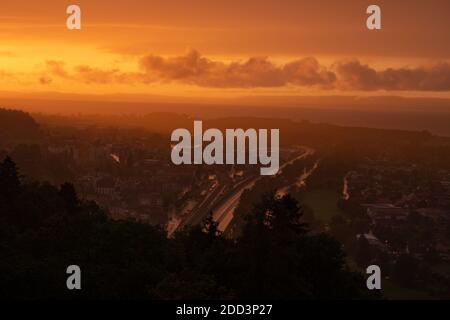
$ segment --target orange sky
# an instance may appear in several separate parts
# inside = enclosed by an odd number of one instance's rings
[[[365,25],[365,10],[372,1],[357,0],[343,1],[262,0],[207,0],[176,1],[172,0],[100,0],[78,1],[44,0],[2,0],[0,6],[0,90],[4,92],[61,92],[87,94],[103,94],[116,93],[185,96],[284,95],[329,95],[333,94],[392,95],[450,97],[450,0],[417,0],[375,1],[382,9],[382,31],[368,31]],[[82,31],[70,31],[65,28],[66,7],[71,4],[79,4],[82,10]]]

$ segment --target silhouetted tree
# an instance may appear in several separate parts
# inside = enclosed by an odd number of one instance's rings
[[[233,273],[232,282],[239,298],[335,298],[362,297],[366,294],[363,285],[364,281],[361,276],[348,270],[344,260],[345,256],[339,243],[327,234],[309,235],[306,226],[301,222],[302,210],[300,205],[289,195],[279,199],[273,193],[265,195],[249,217],[237,246],[232,265],[236,268]]]
[[[214,220],[212,211],[210,211],[206,218],[203,221],[203,229],[207,235],[208,235],[213,238],[214,238],[221,235],[221,233],[218,229],[218,223],[215,221]]]
[[[18,172],[16,165],[8,155],[0,165],[0,195],[2,195],[6,201],[8,201],[16,197],[20,189],[20,185],[21,185]]]
[[[73,184],[69,183],[65,183],[60,187],[59,194],[64,201],[66,206],[67,212],[71,214],[75,213],[79,208],[80,202],[77,195],[74,187]]]
[[[401,286],[408,287],[414,287],[414,282],[417,274],[418,268],[418,264],[416,260],[411,255],[407,254],[401,254],[397,260],[394,267],[394,278]]]
[[[34,299],[115,298],[192,299],[258,298],[358,298],[367,297],[367,290],[363,289],[364,279],[346,268],[340,244],[328,235],[309,235],[306,227],[302,222],[302,208],[292,197],[277,198],[272,194],[266,195],[249,216],[241,237],[236,239],[227,239],[221,235],[211,212],[200,226],[186,227],[175,234],[173,238],[168,238],[164,229],[131,221],[113,221],[94,203],[80,200],[71,184],[64,184],[59,189],[48,184],[36,183],[19,183],[17,169],[9,159],[2,166],[2,180],[9,191],[11,186],[19,187],[17,200],[8,202],[0,199],[1,212],[8,212],[13,218],[5,220],[5,216],[0,215],[0,247],[2,254],[0,261],[0,297]],[[66,289],[66,267],[77,263],[82,269],[83,290],[75,292]]]
[[[372,258],[372,254],[370,245],[364,234],[360,234],[358,240],[357,239],[356,257],[356,261],[359,266],[363,267],[367,267],[370,263]]]

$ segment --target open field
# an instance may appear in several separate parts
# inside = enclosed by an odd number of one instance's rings
[[[302,196],[301,202],[314,210],[315,218],[322,221],[326,223],[330,221],[333,216],[341,212],[341,210],[337,207],[337,203],[340,195],[333,189],[321,189],[319,190],[314,190],[305,192]]]

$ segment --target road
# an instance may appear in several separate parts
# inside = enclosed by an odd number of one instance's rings
[[[179,224],[178,228],[182,227],[186,225],[195,225],[201,223],[202,219],[203,219],[210,208],[211,205],[215,204],[220,196],[225,190],[227,186],[221,186],[220,183],[217,183],[201,202],[196,204],[196,206],[192,209],[190,214]]]
[[[241,197],[244,191],[253,187],[258,180],[262,178],[262,176],[258,176],[253,178],[249,181],[238,188],[231,194],[227,198],[223,199],[217,207],[213,209],[213,216],[214,220],[218,223],[218,228],[222,233],[227,229],[234,217],[234,212],[238,205]],[[314,154],[315,150],[311,148],[302,146],[304,152],[300,155],[284,163],[280,168],[277,174],[278,175],[282,174],[282,170],[287,166],[299,160]]]
[[[193,225],[200,224],[208,212],[213,212],[213,218],[218,224],[218,228],[221,232],[225,231],[233,219],[234,215],[234,212],[238,205],[241,197],[245,190],[251,189],[262,176],[256,175],[257,176],[252,176],[232,186],[223,186],[218,183],[206,196],[204,199],[193,208],[190,215],[181,221],[178,225],[173,228],[172,233],[177,229],[187,225]],[[285,167],[300,159],[307,157],[314,154],[315,150],[308,147],[302,146],[303,152],[298,156],[284,163],[279,169],[277,175],[280,175]]]
[[[294,184],[286,186],[277,190],[276,195],[280,197],[281,197],[287,194],[289,189],[292,185],[294,185],[298,188],[301,188],[305,186],[305,183],[308,177],[316,170],[318,166],[318,162],[316,162],[312,168],[307,171],[305,168],[303,172]]]
[[[221,203],[218,207],[213,210],[213,216],[214,220],[218,223],[218,229],[223,232],[227,227],[233,218],[234,212],[239,203],[241,197],[245,190],[251,189],[260,178],[260,176],[252,179],[233,192],[229,197],[221,201]]]

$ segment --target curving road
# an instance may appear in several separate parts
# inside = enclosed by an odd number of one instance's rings
[[[241,197],[244,191],[253,187],[258,180],[262,178],[262,176],[257,176],[241,186],[221,202],[221,203],[217,208],[213,209],[213,216],[214,220],[218,223],[218,228],[222,233],[227,229],[234,217],[234,212],[238,205]],[[288,161],[281,166],[277,174],[278,175],[282,174],[282,170],[287,166],[299,160],[314,154],[315,150],[308,147],[303,146],[301,147],[304,151],[302,154]]]

